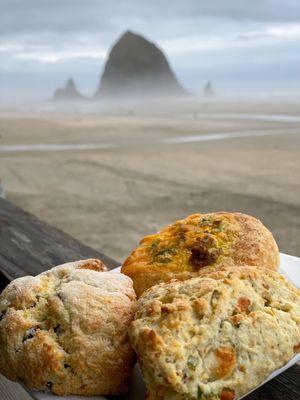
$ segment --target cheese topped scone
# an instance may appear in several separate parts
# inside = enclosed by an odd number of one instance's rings
[[[123,274],[111,272],[101,272],[107,269],[99,260],[91,259],[65,264],[51,269],[34,277],[30,276],[19,278],[11,282],[0,295],[0,373],[12,380],[21,381],[32,389],[51,392],[58,395],[112,395],[124,393],[128,388],[128,379],[136,357],[129,343],[128,328],[135,312],[136,298],[131,280]]]
[[[133,280],[136,293],[139,297],[146,289],[160,282],[167,282],[174,278],[183,279],[205,274],[223,264],[244,265],[255,265],[276,270],[279,265],[279,254],[277,245],[270,231],[258,220],[254,217],[239,213],[220,212],[207,214],[193,214],[184,219],[164,228],[157,233],[146,237],[141,240],[140,244],[125,261],[121,271]]]
[[[137,354],[149,394],[147,399],[156,400],[232,400],[238,398],[264,381],[271,372],[279,368],[292,358],[300,349],[300,291],[292,285],[282,276],[271,270],[245,266],[238,268],[229,267],[202,277],[198,277],[186,280],[159,284],[146,291],[139,299],[135,318],[130,327],[130,340]]]

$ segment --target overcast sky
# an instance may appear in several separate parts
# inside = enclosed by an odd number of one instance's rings
[[[54,89],[63,84],[68,77],[74,77],[80,91],[86,95],[92,95],[96,88],[110,47],[127,28],[141,34],[158,45],[166,54],[173,69],[184,86],[195,92],[200,92],[205,82],[211,80],[220,94],[240,93],[285,92],[300,92],[300,1],[294,0],[147,0],[0,0],[0,85],[1,101],[43,99],[50,97]]]

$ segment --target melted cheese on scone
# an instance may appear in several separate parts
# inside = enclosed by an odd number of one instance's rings
[[[276,243],[272,235],[262,223],[253,217],[237,213],[224,213],[194,214],[163,229],[157,233],[144,238],[123,264],[122,271],[133,279],[135,291],[139,297],[146,289],[160,282],[167,281],[173,278],[184,279],[206,273],[217,266],[225,263],[255,265],[273,269],[277,269],[279,262],[279,255]]]

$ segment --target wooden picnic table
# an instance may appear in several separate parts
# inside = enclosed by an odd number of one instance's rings
[[[67,234],[39,220],[32,215],[17,207],[6,200],[0,198],[0,292],[12,279],[26,275],[35,275],[56,265],[85,258],[99,258],[111,269],[119,265],[117,261],[81,243]],[[300,365],[295,365],[245,398],[245,400],[300,400]],[[0,400],[32,400],[31,396],[17,383],[11,382],[0,375]]]

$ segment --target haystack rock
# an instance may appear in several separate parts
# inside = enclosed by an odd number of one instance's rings
[[[140,35],[127,31],[116,43],[111,50],[102,75],[99,87],[95,95],[97,97],[114,97],[125,96],[132,97],[171,96],[182,96],[187,94],[186,90],[181,86],[171,68],[164,54],[160,49]]]
[[[78,91],[75,84],[74,80],[70,78],[67,81],[64,88],[59,88],[54,92],[53,97],[54,100],[69,101],[74,101],[78,100],[83,99],[83,97]]]

